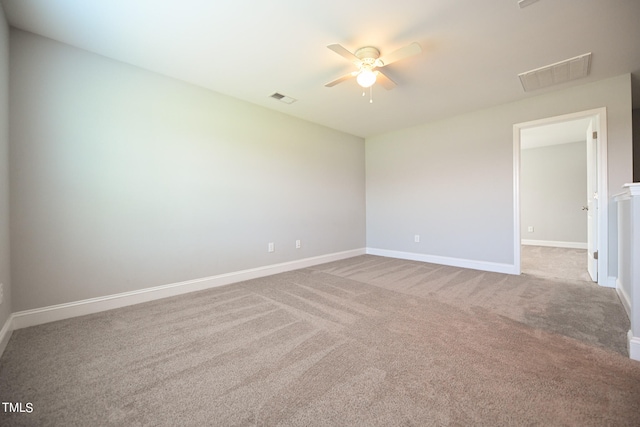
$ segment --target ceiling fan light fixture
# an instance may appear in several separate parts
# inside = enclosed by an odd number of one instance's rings
[[[378,82],[387,90],[394,88],[397,85],[388,76],[378,69],[422,52],[420,45],[415,42],[396,50],[384,57],[380,58],[380,51],[376,48],[371,46],[367,46],[357,49],[354,54],[339,44],[331,44],[326,47],[354,64],[357,68],[357,70],[326,83],[324,87],[332,87],[342,82],[355,77],[358,85],[365,89],[370,88]]]
[[[371,87],[376,81],[376,73],[369,68],[363,68],[358,74],[356,79],[358,84],[362,87],[365,88]]]

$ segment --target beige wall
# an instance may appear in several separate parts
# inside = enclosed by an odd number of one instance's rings
[[[520,186],[521,224],[521,238],[528,240],[582,244],[586,249],[587,237],[587,214],[582,208],[587,202],[587,157],[586,142],[583,141],[525,149],[521,149]],[[533,232],[528,231],[529,226],[533,227]]]
[[[620,191],[622,185],[632,180],[631,92],[630,75],[626,74],[599,82],[541,94],[524,100],[369,138],[366,142],[367,200],[367,246],[387,250],[502,264],[514,264],[513,125],[530,121],[603,107],[607,107],[608,147],[608,178],[609,198]],[[614,209],[610,214],[609,252],[615,256],[617,244]],[[616,271],[616,261],[614,257],[609,264],[611,274]],[[414,233],[422,235],[420,244],[413,241]]]
[[[4,283],[4,301],[0,306],[0,328],[1,330],[12,311],[12,298],[10,268],[9,219],[9,163],[8,159],[9,149],[8,114],[9,92],[8,88],[9,80],[9,31],[2,8],[0,6],[0,283]]]
[[[82,51],[28,33],[11,30],[11,215],[14,312],[135,290],[365,247],[364,140]],[[267,243],[275,241],[276,251],[268,254]],[[294,249],[296,239],[302,240],[302,249]]]
[[[634,109],[632,113],[633,119],[633,182],[640,182],[640,109]]]

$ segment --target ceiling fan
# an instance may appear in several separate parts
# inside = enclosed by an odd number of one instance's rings
[[[327,46],[328,48],[356,65],[357,70],[336,79],[325,84],[326,87],[332,87],[342,82],[355,77],[359,85],[364,88],[368,88],[378,82],[387,90],[393,89],[396,85],[390,78],[383,73],[379,69],[400,60],[420,53],[422,50],[419,44],[414,42],[391,53],[380,58],[380,52],[377,48],[370,46],[364,47],[357,49],[354,54],[339,44],[332,44]]]

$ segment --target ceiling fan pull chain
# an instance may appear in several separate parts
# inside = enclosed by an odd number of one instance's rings
[[[373,103],[372,96],[372,92],[373,86],[374,85],[370,86],[370,99],[369,103]]]

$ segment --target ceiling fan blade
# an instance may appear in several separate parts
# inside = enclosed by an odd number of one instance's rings
[[[359,73],[356,71],[353,72],[348,74],[340,77],[332,81],[325,84],[325,87],[332,87],[340,83],[356,76]]]
[[[396,87],[396,83],[392,80],[386,75],[380,71],[376,69],[377,75],[376,82],[378,83],[385,88],[385,89],[390,90]]]
[[[327,48],[328,48],[351,62],[358,63],[360,62],[360,59],[351,52],[339,44],[332,44],[327,46]]]
[[[415,55],[422,52],[422,49],[418,43],[414,42],[393,52],[386,56],[381,57],[378,61],[382,64],[377,67],[382,67],[390,64],[405,58]]]

